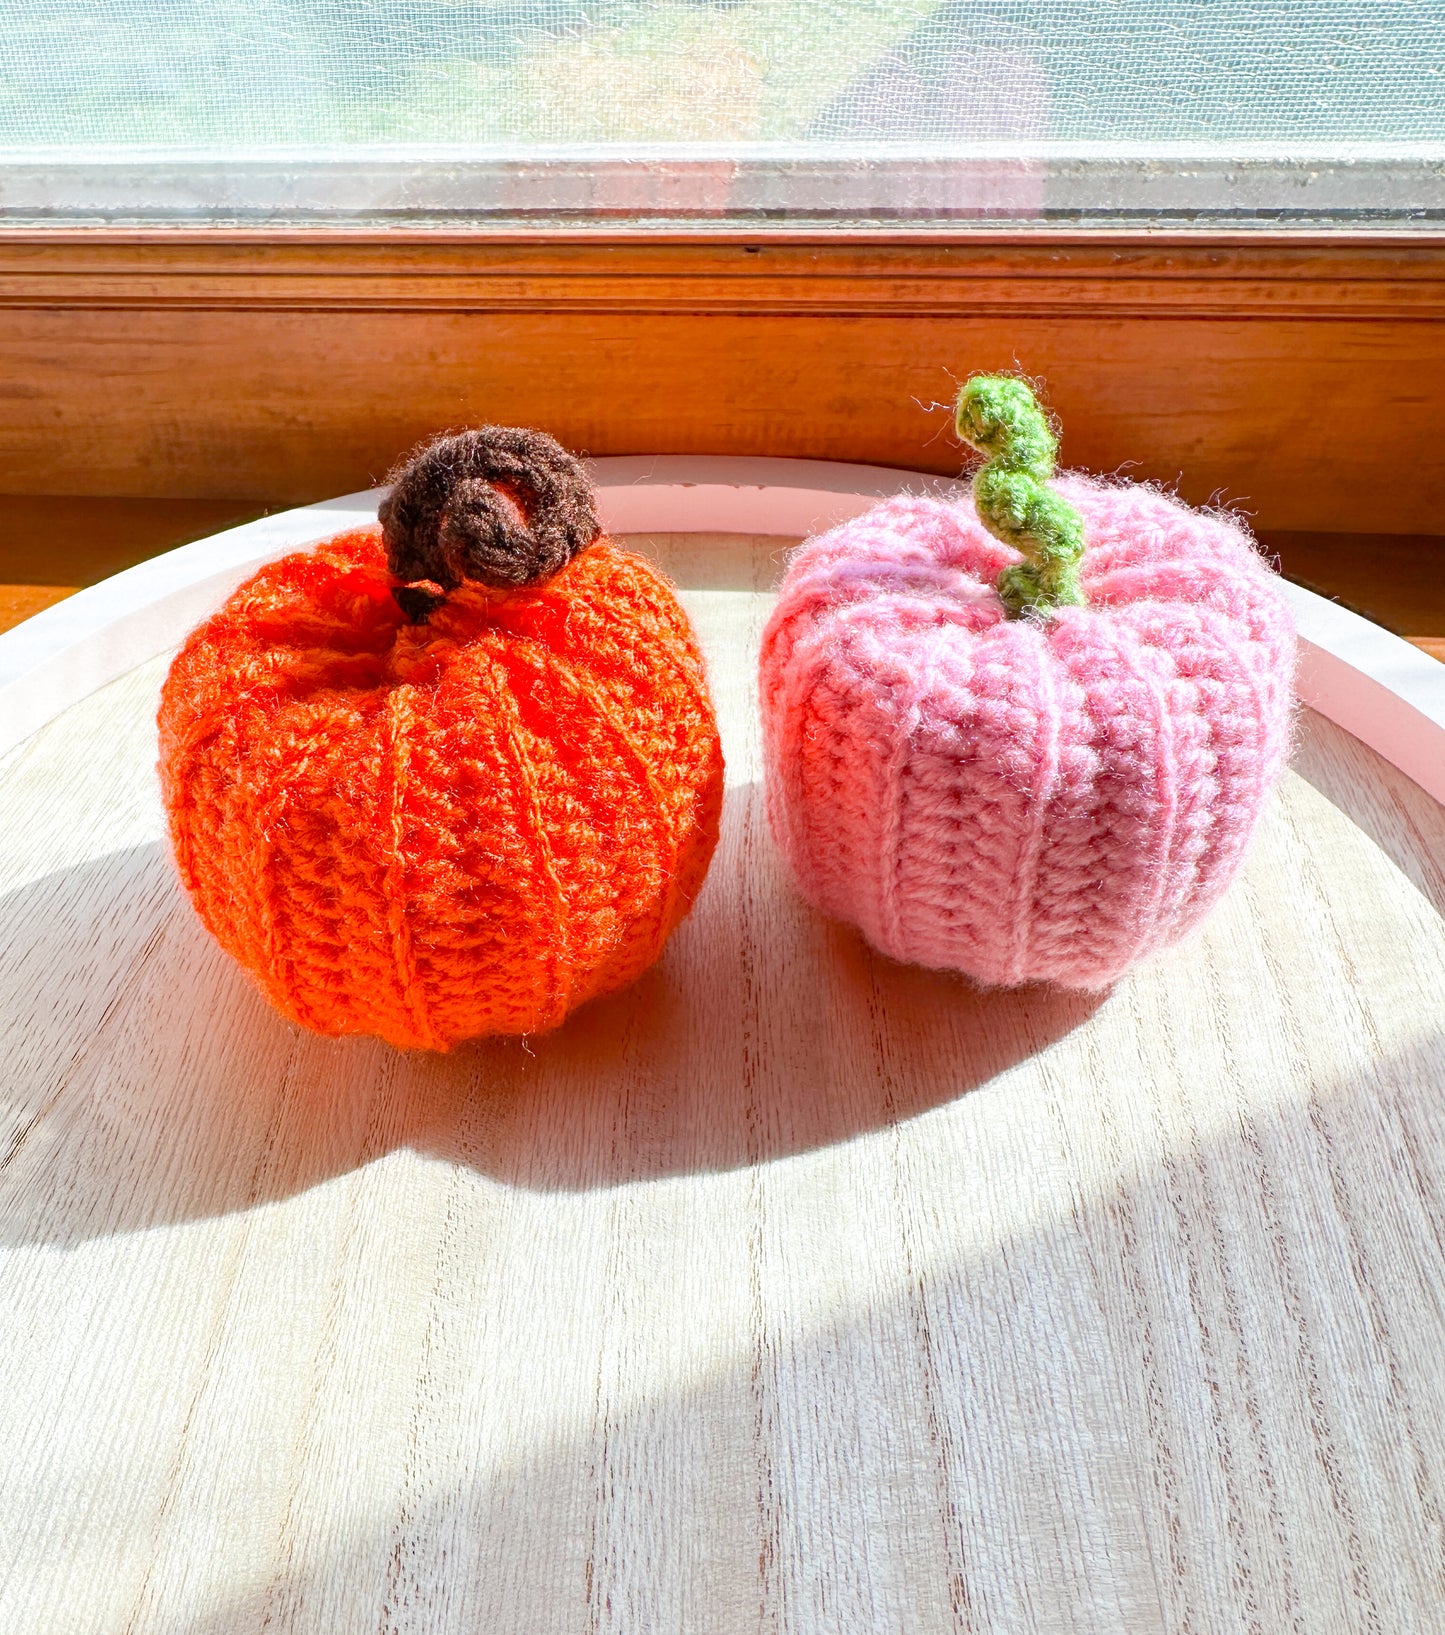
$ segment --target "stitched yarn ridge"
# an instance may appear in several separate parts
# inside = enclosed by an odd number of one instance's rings
[[[995,586],[1019,554],[984,528],[972,498],[895,498],[803,544],[792,557],[763,640],[759,669],[769,826],[804,896],[897,959],[961,971],[987,987],[1043,980],[1090,991],[1105,988],[1137,958],[1178,938],[1205,914],[1232,881],[1289,748],[1297,638],[1274,574],[1239,524],[1193,510],[1152,488],[1065,475],[1051,485],[1080,517],[1086,546],[1078,565],[1082,605],[1057,605],[1044,617],[1011,617]],[[904,701],[912,706],[905,753],[897,754]]]
[[[600,537],[545,580],[509,589],[464,581],[414,622],[398,603],[379,528],[355,530],[264,566],[182,644],[163,688],[159,714],[161,785],[178,873],[204,923],[288,1017],[325,1034],[373,1033],[401,1047],[443,1049],[484,1034],[530,1034],[557,1026],[575,1005],[630,984],[653,962],[700,890],[717,838],[722,802],[722,751],[696,639],[669,583],[653,566]]]

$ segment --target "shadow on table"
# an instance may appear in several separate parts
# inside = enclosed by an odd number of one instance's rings
[[[764,1304],[730,1330],[717,1311],[685,1318],[716,1333],[706,1366],[682,1384],[650,1384],[670,1345],[619,1302],[596,1327],[579,1313],[572,1339],[590,1364],[553,1403],[554,1420],[534,1414],[537,1359],[501,1355],[482,1378],[472,1352],[478,1320],[439,1318],[406,1421],[398,1404],[389,1487],[379,1514],[354,1500],[376,1476],[348,1481],[333,1452],[317,1515],[292,1502],[268,1562],[247,1558],[244,1589],[214,1573],[204,1612],[168,1612],[208,1580],[175,1570],[186,1538],[175,1520],[137,1627],[163,1635],[260,1635],[261,1630],[512,1631],[1084,1631],[1435,1629],[1445,1582],[1439,1548],[1445,1474],[1438,1221],[1445,1204],[1445,1141],[1432,1107],[1445,1092],[1445,1049],[1435,1044],[1318,1085],[1301,1079],[1214,1125],[1196,1104],[1164,1117],[1143,1163],[1118,1165],[1094,1195],[1014,1147],[1010,1166],[1017,1207],[970,1175],[919,1183],[914,1222],[995,1198],[998,1213],[961,1238],[898,1221],[912,1252],[890,1256],[887,1230],[870,1240],[876,1261],[813,1244],[832,1298],[815,1306],[774,1291],[793,1321],[774,1327]],[[1376,1171],[1410,1152],[1383,1207]],[[1009,1153],[1007,1125],[995,1124],[982,1152]],[[518,1413],[538,1428],[519,1435],[497,1416]],[[193,1523],[209,1538],[217,1518],[198,1512]]]
[[[729,791],[719,852],[702,897],[657,966],[629,991],[586,1008],[544,1038],[474,1042],[446,1056],[401,1053],[371,1039],[322,1040],[279,1018],[200,928],[158,844],[105,856],[35,882],[0,902],[7,934],[0,955],[0,1038],[8,1039],[0,1149],[0,1240],[62,1244],[170,1221],[216,1216],[288,1196],[404,1146],[471,1167],[510,1186],[571,1191],[757,1163],[826,1146],[914,1116],[986,1084],[1085,1020],[1098,1000],[1037,989],[984,995],[954,976],[899,966],[871,952],[855,933],[822,920],[793,894],[767,837],[755,786]]]
[[[133,1627],[168,1635],[249,1635],[264,1630],[850,1630],[1432,1629],[1441,1603],[1445,1455],[1440,1220],[1445,1217],[1445,1047],[1424,1020],[1417,1047],[1351,1067],[1321,1046],[1273,1083],[1257,1064],[1248,1094],[1190,1092],[1187,1046],[1162,1039],[1153,1080],[1064,1110],[1073,1162],[1049,1150],[1039,1080],[1021,1075],[989,1092],[1016,1099],[970,1132],[980,1170],[923,1175],[883,1232],[862,1228],[836,1251],[820,1212],[777,1191],[776,1237],[744,1246],[761,1282],[791,1256],[792,1281],[740,1315],[696,1318],[714,1348],[690,1371],[619,1297],[599,1324],[577,1323],[587,1377],[536,1432],[528,1429],[538,1359],[493,1346],[499,1377],[480,1377],[472,1350],[480,1317],[436,1300],[411,1400],[395,1404],[386,1459],[284,1426],[288,1480],[275,1535],[228,1572],[215,1547],[234,1522],[226,1459],[204,1450],[141,1522],[93,1497],[133,1476],[132,1450],[98,1449],[63,1536],[30,1529],[34,1580],[124,1562],[136,1581]],[[155,845],[95,860],[10,894],[0,980],[6,1064],[2,1238],[50,1245],[248,1209],[409,1146],[582,1210],[569,1192],[782,1159],[908,1120],[989,1083],[1085,1020],[1088,1003],[1035,993],[980,995],[956,980],[890,965],[798,903],[777,870],[752,790],[731,797],[715,874],[662,964],[641,983],[541,1041],[480,1044],[439,1059],[310,1036],[277,1019],[203,933]],[[254,1478],[261,1428],[208,1403],[211,1431]],[[323,1353],[306,1412],[345,1424],[345,1365]],[[347,1293],[385,1319],[388,1290],[357,1279]],[[105,1380],[121,1420],[130,1383],[123,1358]],[[816,1302],[799,1296],[812,1256],[829,1277]],[[508,1298],[533,1300],[524,1245]]]

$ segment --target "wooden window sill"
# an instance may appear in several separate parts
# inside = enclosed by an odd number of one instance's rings
[[[422,437],[464,422],[538,423],[581,452],[804,456],[948,473],[959,467],[947,411],[959,377],[976,370],[1017,369],[1042,380],[1063,425],[1066,464],[1175,485],[1187,501],[1242,504],[1260,530],[1431,534],[1445,515],[1445,466],[1437,459],[1445,413],[1445,237],[1095,235],[1041,232],[691,237],[99,230],[0,233],[0,493],[207,499],[247,507],[292,505],[369,486]]]

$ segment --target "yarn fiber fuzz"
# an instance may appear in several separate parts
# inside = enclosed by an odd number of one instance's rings
[[[972,499],[897,498],[803,545],[792,559],[762,644],[761,675],[769,825],[803,892],[823,912],[855,924],[876,947],[898,960],[961,971],[987,986],[1044,980],[1083,990],[1104,988],[1138,957],[1181,936],[1213,905],[1233,878],[1288,749],[1296,636],[1274,576],[1243,531],[1224,518],[1196,513],[1154,490],[1068,476],[1053,486],[1083,518],[1082,606],[1058,606],[1049,618],[1009,617],[995,584],[1021,556],[984,528]]]
[[[476,1035],[545,1032],[577,1005],[630,983],[652,962],[700,889],[717,837],[723,783],[719,737],[693,632],[667,581],[646,562],[599,538],[545,581],[508,590],[466,580],[450,593],[398,594],[379,528],[353,531],[264,567],[184,643],[166,681],[160,709],[162,786],[179,873],[204,922],[285,1015],[324,1034],[374,1033],[400,1046],[442,1049]]]

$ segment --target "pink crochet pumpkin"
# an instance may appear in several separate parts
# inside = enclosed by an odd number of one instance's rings
[[[1215,903],[1233,877],[1288,748],[1296,636],[1274,576],[1239,525],[1195,512],[1153,489],[1068,476],[1051,485],[1056,442],[1027,385],[1006,377],[976,377],[959,395],[959,431],[990,458],[974,480],[974,503],[902,497],[805,543],[793,557],[763,640],[761,678],[770,826],[805,895],[823,911],[854,924],[888,956],[963,972],[987,986],[1044,980],[1087,990],[1106,986],[1140,956],[1179,937]]]

